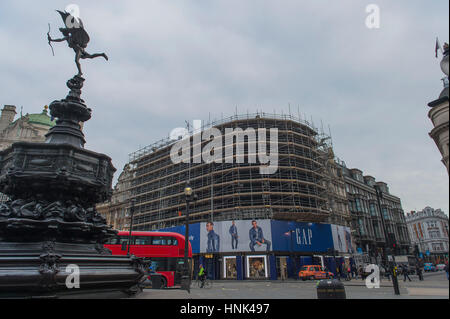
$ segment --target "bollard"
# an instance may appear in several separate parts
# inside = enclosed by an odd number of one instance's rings
[[[321,280],[317,286],[317,293],[318,299],[346,299],[346,296],[344,284],[338,280]]]

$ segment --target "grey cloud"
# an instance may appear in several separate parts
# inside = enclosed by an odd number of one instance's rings
[[[287,112],[289,102],[293,111],[312,116],[316,125],[322,121],[331,127],[336,154],[350,165],[389,183],[393,193],[401,197],[405,211],[422,208],[428,205],[449,211],[448,176],[434,142],[427,136],[432,127],[427,117],[427,103],[438,96],[442,86],[439,80],[442,76],[433,52],[435,37],[448,42],[448,2],[443,0],[430,2],[376,0],[381,9],[381,29],[369,30],[364,26],[366,2],[357,0],[332,1],[257,0],[239,1],[84,1],[73,1],[81,7],[81,16],[92,39],[88,51],[107,51],[111,61],[84,61],[83,66],[87,79],[83,96],[94,111],[93,119],[86,124],[87,148],[109,154],[119,171],[127,161],[129,153],[166,136],[173,128],[184,125],[185,120],[216,118],[233,115],[237,106],[240,113],[257,110]],[[55,37],[61,20],[53,10],[62,7],[61,1],[36,2],[4,0],[0,5],[0,43],[8,45],[8,50],[0,50],[0,104],[23,105],[26,112],[40,112],[43,105],[66,95],[65,81],[75,72],[72,52],[62,44],[54,44],[57,56],[53,58],[45,38],[48,22],[52,23],[52,33]]]

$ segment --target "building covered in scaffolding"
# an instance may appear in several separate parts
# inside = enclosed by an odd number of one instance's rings
[[[329,178],[329,163],[334,161],[329,156],[332,151],[329,142],[330,138],[323,133],[319,134],[312,124],[291,115],[260,114],[236,116],[213,123],[208,127],[204,127],[198,132],[191,131],[189,147],[191,156],[188,162],[174,164],[170,154],[177,141],[165,140],[149,146],[130,155],[130,165],[133,169],[133,176],[130,182],[132,198],[136,199],[134,230],[152,230],[181,225],[186,221],[183,213],[186,209],[184,190],[188,181],[197,196],[197,200],[191,204],[190,215],[191,222],[262,219],[288,220],[302,222],[326,222],[333,212],[330,207],[328,183]],[[252,130],[257,136],[262,128],[267,132],[274,128],[278,130],[277,139],[278,162],[276,171],[271,174],[261,174],[262,163],[250,161],[255,152],[248,143]],[[215,154],[219,153],[220,162],[209,163],[196,157],[195,149],[204,149],[210,141],[203,136],[203,141],[195,136],[209,131],[210,127],[218,129],[223,137],[221,146],[214,149]],[[232,159],[227,155],[226,148],[231,146],[225,144],[231,136],[226,134],[231,128],[234,132],[241,130],[245,135],[245,139],[231,138],[233,151]],[[269,133],[264,136],[270,145]],[[237,150],[240,146],[243,151],[240,155]]]
[[[298,272],[302,265],[314,263],[325,265],[333,272],[336,268],[335,259],[328,255],[329,248],[334,248],[342,258],[351,256],[355,249],[352,243],[350,226],[351,222],[345,190],[344,178],[334,156],[330,135],[314,127],[312,122],[290,115],[258,113],[234,116],[201,126],[188,127],[184,134],[160,141],[131,154],[126,173],[121,175],[117,192],[123,195],[120,203],[104,203],[98,208],[113,225],[118,216],[130,216],[133,210],[133,231],[174,231],[184,235],[187,205],[184,190],[188,185],[196,195],[189,205],[189,235],[194,255],[194,269],[202,262],[212,279],[270,278],[274,280],[289,277],[297,278]]]

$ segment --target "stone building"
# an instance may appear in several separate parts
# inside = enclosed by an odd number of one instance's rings
[[[241,129],[247,133],[256,132],[261,129],[277,128],[278,164],[277,171],[272,174],[260,174],[260,164],[234,160],[233,162],[207,163],[196,162],[196,157],[192,159],[192,165],[184,163],[174,164],[171,159],[170,152],[176,141],[162,141],[132,154],[130,164],[136,167],[136,176],[131,180],[132,195],[136,200],[135,230],[155,230],[184,224],[184,216],[178,214],[187,208],[183,191],[188,179],[199,198],[191,209],[191,222],[195,222],[236,220],[269,219],[326,223],[330,215],[328,200],[336,195],[326,187],[337,185],[336,178],[326,179],[327,172],[334,168],[324,166],[324,160],[328,162],[328,147],[319,132],[308,123],[288,115],[284,116],[273,114],[255,114],[253,115],[239,115],[214,123],[213,127],[220,131],[225,140],[233,134],[226,130]],[[247,144],[236,140],[232,145],[244,144],[243,155],[246,159],[253,154]],[[191,149],[196,148],[200,133],[191,136]],[[222,141],[216,151],[225,153],[227,150]],[[198,147],[206,147],[207,141],[198,142]]]
[[[366,253],[373,257],[381,257],[388,244],[395,255],[401,255],[408,254],[410,249],[410,239],[408,234],[406,222],[400,199],[389,192],[388,184],[380,181],[377,182],[374,177],[366,175],[360,170],[355,168],[351,169],[341,166],[345,180],[346,190],[352,222],[352,236],[360,252]],[[379,187],[382,193],[382,198],[380,198],[381,208],[381,213],[379,208],[376,191],[375,187]],[[384,230],[383,221],[386,227],[387,235]]]
[[[442,156],[442,161],[449,173],[449,77],[449,48],[447,42],[444,46],[444,56],[441,62],[441,69],[446,75],[446,77],[442,79],[444,82],[444,88],[437,99],[427,104],[431,108],[428,115],[432,122],[434,127],[429,134],[430,136],[435,142]]]
[[[130,226],[130,182],[132,174],[128,163],[124,168],[118,179],[116,186],[114,187],[113,194],[110,201],[99,204],[96,207],[98,212],[103,215],[107,221],[107,224],[111,225],[115,229],[121,231],[128,231]]]
[[[344,176],[341,167],[339,163],[343,163],[339,159],[335,158],[332,150],[330,147],[327,160],[324,164],[325,169],[323,174],[324,178],[324,185],[326,190],[327,202],[330,213],[328,220],[328,223],[338,225],[350,227],[352,226],[352,221],[347,198],[345,177]]]
[[[0,151],[5,149],[17,142],[44,142],[46,138],[45,137],[49,129],[55,125],[57,121],[53,121],[48,114],[48,108],[46,105],[41,113],[21,115],[18,119],[14,120],[17,114],[15,105],[5,105],[1,112],[0,121]],[[0,194],[0,203],[8,200],[8,197],[1,193]]]
[[[0,150],[6,149],[14,143],[17,142],[45,142],[45,136],[50,128],[56,124],[56,121],[52,121],[51,117],[48,114],[48,108],[46,105],[41,113],[21,115],[18,119],[14,120],[17,114],[15,106],[9,105],[5,105],[1,112],[0,123]]]
[[[413,245],[415,248],[417,245],[417,253],[420,253],[424,256],[429,255],[430,258],[435,259],[441,257],[441,259],[448,258],[449,242],[449,217],[440,209],[434,209],[430,207],[426,207],[421,211],[413,211],[407,214],[406,219],[410,238]]]

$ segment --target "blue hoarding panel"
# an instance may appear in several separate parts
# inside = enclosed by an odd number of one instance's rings
[[[270,273],[269,271],[270,280],[277,280],[277,272],[276,261],[276,257],[274,255],[270,255],[269,257]]]
[[[280,251],[305,252],[326,252],[329,248],[333,247],[333,240],[332,236],[331,225],[327,224],[303,223],[271,220],[272,228],[272,233],[273,251]]]
[[[288,276],[289,278],[293,278],[295,273],[295,266],[293,258],[289,257],[287,259],[287,268]]]
[[[297,252],[305,252],[318,253],[325,252],[330,248],[334,247],[333,240],[332,229],[330,224],[323,224],[291,222],[287,221],[270,220],[269,227],[266,231],[268,238],[272,243],[270,251]],[[197,254],[205,251],[201,249],[201,232],[204,231],[201,223],[190,224],[189,231],[189,239],[193,249],[193,253]],[[222,252],[228,252],[232,253],[240,251],[248,251],[248,245],[244,246],[245,250],[241,247],[241,242],[245,242],[246,236],[239,238],[239,247],[235,250],[229,247],[219,250]],[[160,230],[167,232],[174,232],[185,235],[185,225]],[[265,251],[267,247],[263,246],[260,250]],[[262,226],[265,222],[261,221]]]
[[[195,254],[200,252],[200,225],[201,224],[198,223],[194,224],[190,224],[189,227],[189,238],[192,248],[193,253]],[[184,236],[185,236],[185,226],[183,225],[184,226],[179,226],[168,228],[166,228],[159,231],[166,232],[173,232],[178,233]]]
[[[237,276],[237,280],[243,280],[244,276],[243,275],[243,268],[242,257],[240,256],[236,256],[236,262]]]

